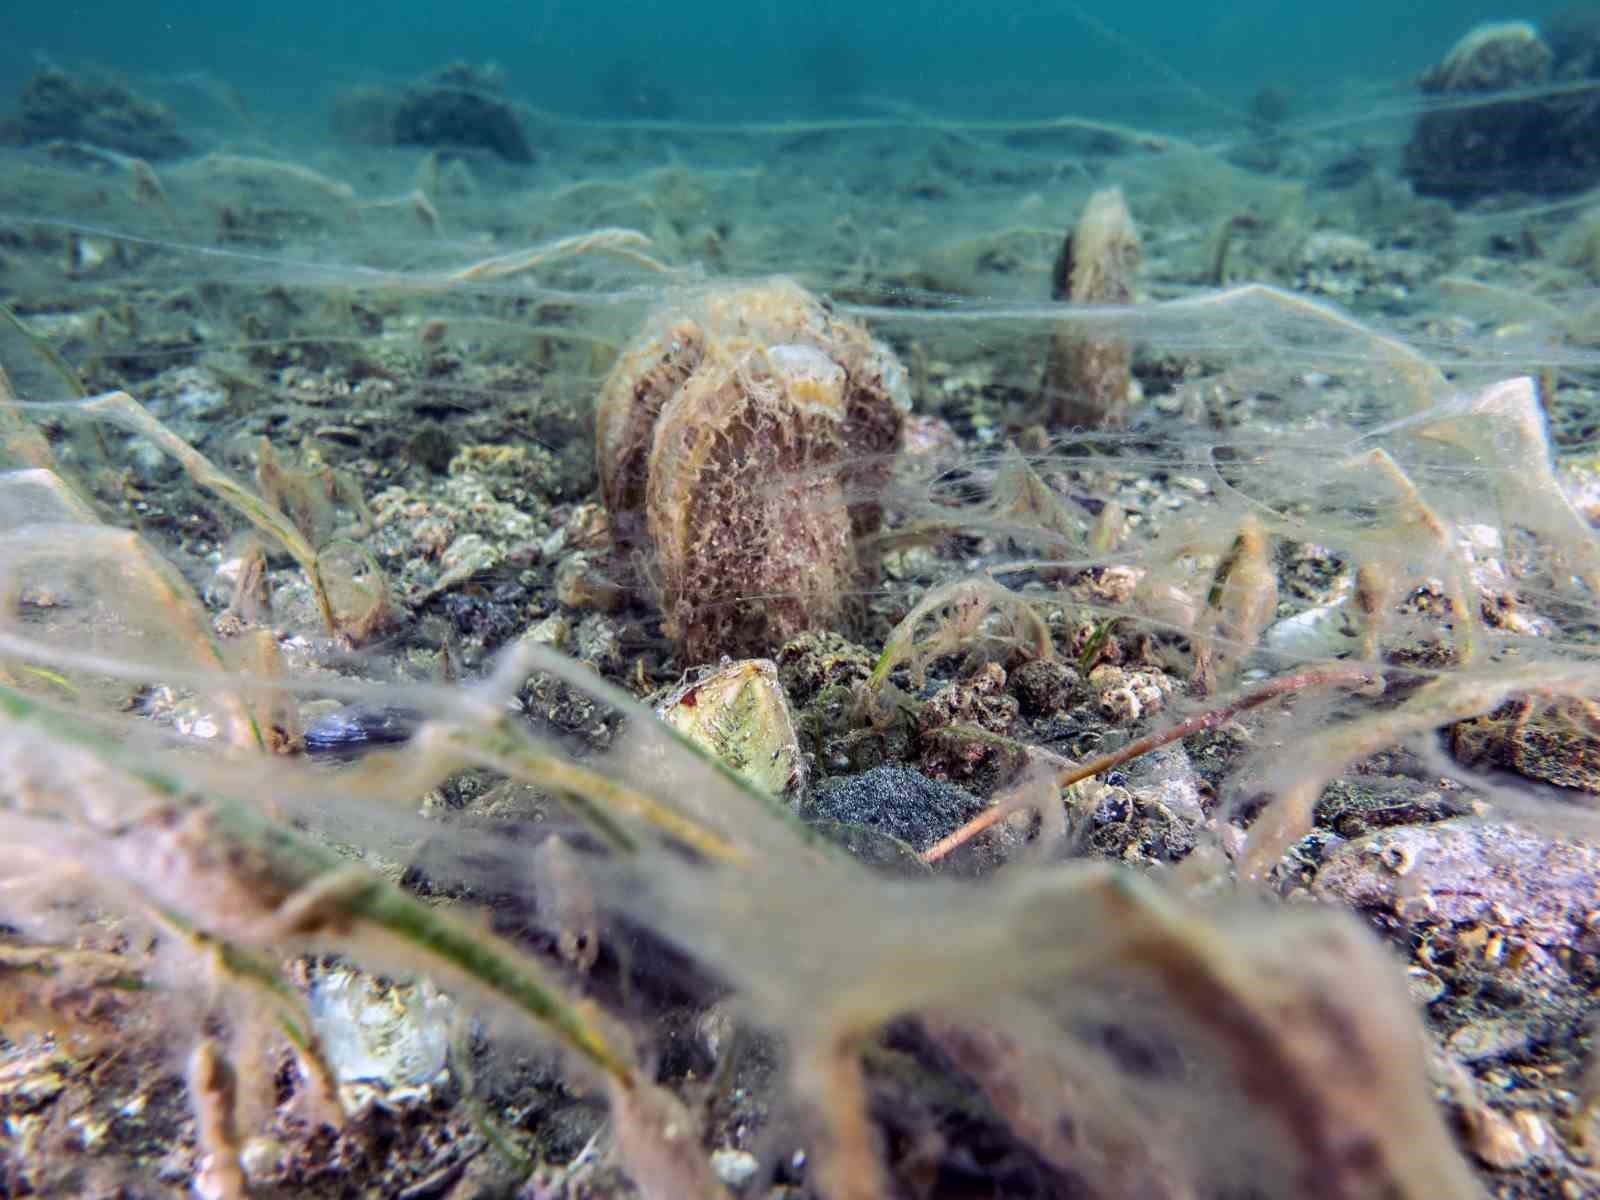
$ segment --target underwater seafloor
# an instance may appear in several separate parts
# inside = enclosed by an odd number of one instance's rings
[[[1600,1196],[1600,1078],[1593,1033],[1600,974],[1599,359],[1600,214],[1577,123],[1600,44],[1508,27],[1441,62],[1431,91],[1265,92],[1235,119],[1179,97],[1139,119],[949,120],[876,98],[835,119],[717,124],[673,118],[643,92],[631,117],[564,119],[514,102],[512,85],[472,66],[339,96],[322,129],[273,124],[211,77],[139,81],[43,66],[0,131],[0,361],[7,375],[0,484],[0,1196],[1152,1197]],[[1132,228],[1078,222],[1118,187]],[[1075,290],[1097,245],[1111,288]],[[1054,410],[1045,379],[1099,400]],[[1527,159],[1533,125],[1564,128]]]

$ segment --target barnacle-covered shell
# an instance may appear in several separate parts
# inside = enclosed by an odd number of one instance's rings
[[[773,796],[795,795],[804,788],[805,768],[787,698],[779,682],[775,665],[771,660],[757,659],[732,662],[708,675],[678,687],[657,705],[657,713],[664,721]]]
[[[663,406],[699,366],[705,351],[705,334],[697,323],[687,320],[675,322],[664,332],[626,349],[608,378],[597,407],[597,441],[601,496],[613,519],[619,514],[631,515],[635,522],[629,532],[636,536],[644,505],[645,482],[653,428]]]
[[[782,358],[755,349],[732,362],[701,368],[662,412],[649,462],[646,523],[655,552],[661,603],[668,632],[689,661],[706,661],[725,651],[782,642],[807,629],[839,625],[858,573],[840,473],[843,457],[842,370],[829,380],[820,369],[792,376]],[[808,352],[832,366],[817,350]]]
[[[791,281],[779,280],[764,285],[710,290],[655,322],[621,357],[602,391],[597,417],[599,475],[618,548],[644,558],[672,640],[685,661],[708,661],[727,653],[759,653],[807,629],[836,626],[848,618],[853,595],[875,577],[876,563],[862,560],[856,540],[875,531],[881,520],[881,494],[900,440],[906,405],[903,371],[891,353],[859,327],[838,319]]]

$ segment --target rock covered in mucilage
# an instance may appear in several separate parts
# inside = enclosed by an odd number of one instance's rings
[[[193,145],[178,131],[174,115],[163,105],[136,94],[117,79],[73,75],[54,67],[46,67],[29,78],[21,89],[15,117],[0,124],[0,141],[29,146],[55,140],[79,142],[149,160],[177,157],[190,151]]]
[[[1470,30],[1440,63],[1419,79],[1420,90],[1436,105],[1419,115],[1404,154],[1404,170],[1418,192],[1460,203],[1499,193],[1563,194],[1591,187],[1600,179],[1600,99],[1592,90],[1555,88],[1541,94],[1538,88],[1600,77],[1600,22],[1591,13],[1586,21],[1581,14],[1568,14],[1553,24],[1549,41],[1529,22],[1513,21],[1483,25]],[[1483,104],[1485,94],[1527,90],[1534,93]]]
[[[515,106],[501,95],[502,79],[497,67],[453,63],[401,89],[369,86],[349,89],[336,97],[333,114],[334,131],[344,140],[356,144],[487,151],[518,165],[533,162],[534,154]]]

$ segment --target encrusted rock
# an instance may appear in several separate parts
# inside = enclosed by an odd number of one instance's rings
[[[0,141],[29,145],[56,140],[83,142],[147,159],[171,158],[191,151],[191,143],[178,132],[174,115],[163,105],[138,96],[116,79],[72,75],[56,67],[47,67],[35,73],[21,88],[16,118],[0,124]]]
[[[1031,717],[1047,716],[1064,709],[1084,683],[1077,671],[1066,663],[1053,659],[1038,659],[1020,665],[1011,674],[1011,684],[1024,714]]]
[[[1592,952],[1600,949],[1600,915],[1595,902],[1600,893],[1600,848],[1586,841],[1511,825],[1452,820],[1429,825],[1396,827],[1343,843],[1330,852],[1312,883],[1315,893],[1364,909],[1391,912],[1409,929],[1425,924],[1481,927],[1485,939],[1515,937],[1541,947],[1576,947]]]
[[[1488,764],[1562,787],[1600,795],[1600,706],[1591,700],[1571,697],[1542,698],[1530,695],[1513,700],[1486,716],[1457,724],[1450,729],[1451,745],[1457,757],[1469,765]]]
[[[931,697],[918,713],[917,724],[919,731],[924,733],[957,722],[972,724],[995,733],[1007,734],[1015,724],[1018,713],[1018,701],[1005,692],[1007,675],[997,663],[988,663],[969,679],[945,685]]]
[[[1514,21],[1478,26],[1467,33],[1439,65],[1421,78],[1419,87],[1427,96],[1472,98],[1470,105],[1435,105],[1418,118],[1404,156],[1404,169],[1418,192],[1459,202],[1501,192],[1564,193],[1590,187],[1600,175],[1600,158],[1593,150],[1600,117],[1592,96],[1582,89],[1567,89],[1544,95],[1484,103],[1485,95],[1536,88],[1558,79],[1592,78],[1594,64],[1589,42],[1571,45],[1564,39],[1559,57],[1528,22]]]
[[[333,119],[336,132],[346,140],[362,144],[483,149],[513,163],[530,163],[534,156],[517,111],[501,94],[502,80],[497,67],[453,63],[399,91],[383,87],[366,87],[349,90],[337,97]]]
[[[1088,682],[1100,711],[1107,719],[1120,723],[1132,722],[1159,712],[1173,689],[1170,679],[1159,670],[1136,670],[1110,666],[1099,666],[1089,673]]]
[[[874,656],[870,651],[834,631],[820,630],[806,633],[784,644],[776,656],[780,679],[792,697],[800,704],[807,703],[825,688],[851,687],[869,679],[874,663]]]

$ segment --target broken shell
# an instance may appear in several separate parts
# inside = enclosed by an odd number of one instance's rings
[[[877,565],[858,554],[857,540],[876,531],[881,521],[881,496],[903,428],[902,372],[890,353],[858,327],[836,319],[791,281],[776,281],[762,286],[711,290],[697,299],[693,316],[676,315],[664,329],[623,353],[602,391],[597,414],[599,473],[616,548],[648,562],[642,573],[652,585],[681,659],[704,662],[729,651],[759,652],[815,627],[834,628],[847,620],[858,590],[873,583]]]
[[[455,1015],[453,1003],[429,983],[387,984],[345,966],[335,966],[316,975],[310,987],[309,1004],[312,1026],[321,1041],[325,1057],[342,1085],[368,1083],[389,1090],[419,1087],[435,1080],[446,1068]]]
[[[804,789],[806,772],[787,698],[779,682],[774,662],[763,658],[730,663],[699,679],[679,686],[656,707],[661,719],[754,784],[775,796],[795,796]]]

